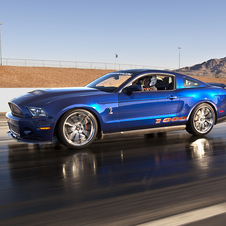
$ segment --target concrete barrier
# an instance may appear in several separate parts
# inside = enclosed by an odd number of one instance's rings
[[[10,111],[8,104],[8,100],[9,101],[14,98],[18,96],[22,95],[30,91],[32,91],[38,89],[44,89],[42,88],[0,88],[0,115],[4,115],[6,112]]]

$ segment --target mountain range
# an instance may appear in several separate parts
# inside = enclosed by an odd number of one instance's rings
[[[180,72],[188,75],[199,76],[211,77],[222,78],[226,78],[226,56],[225,58],[217,59],[216,58],[212,59],[211,59],[200,64],[197,64],[193,66],[181,68],[182,69],[178,69],[175,71]]]

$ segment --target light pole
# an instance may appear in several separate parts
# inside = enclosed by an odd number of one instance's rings
[[[180,53],[181,47],[178,47],[179,53],[179,70],[180,68]]]
[[[0,54],[1,56],[0,61],[0,65],[2,65],[2,54],[1,41],[1,27],[0,28]],[[2,25],[2,23],[0,23],[0,25]]]

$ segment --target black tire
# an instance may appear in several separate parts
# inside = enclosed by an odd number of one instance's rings
[[[98,128],[98,126],[96,118],[90,112],[83,109],[74,109],[72,110],[67,112],[63,115],[58,124],[58,139],[65,145],[71,148],[80,148],[85,147],[91,144],[94,140],[97,134]]]
[[[197,135],[205,135],[211,131],[215,123],[215,112],[213,108],[213,107],[206,103],[204,103],[195,107],[195,108],[192,112],[188,121],[186,129],[190,134]]]

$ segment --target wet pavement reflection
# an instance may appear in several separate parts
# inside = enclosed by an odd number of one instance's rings
[[[1,164],[0,176],[1,186],[0,199],[1,204],[0,219],[4,219],[14,217],[60,208],[85,202],[117,197],[131,194],[180,185],[205,179],[225,175],[226,171],[226,140],[223,132],[225,123],[215,127],[211,133],[203,137],[198,137],[192,136],[183,131],[157,134],[145,136],[122,137],[94,142],[89,148],[77,150],[77,151],[66,148],[60,144],[48,145],[27,144],[17,143],[7,139],[3,139],[0,146]]]

